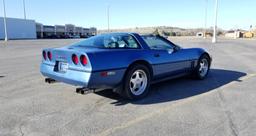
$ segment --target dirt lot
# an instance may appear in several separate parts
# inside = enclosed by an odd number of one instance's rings
[[[50,85],[45,83],[39,71],[42,48],[63,46],[79,40],[23,40],[10,41],[7,43],[0,41],[0,136],[62,136],[86,136],[93,135],[97,136],[118,135],[122,136],[127,135],[151,136],[162,135],[170,135],[205,136],[209,135],[224,136],[234,135],[247,136],[256,136],[256,44],[256,40],[248,40],[240,39],[234,40],[222,39],[216,44],[211,44],[211,39],[201,39],[189,37],[182,38],[170,38],[176,43],[184,47],[201,47],[207,49],[211,54],[213,58],[213,62],[212,69],[207,79],[202,81],[193,80],[188,78],[175,79],[152,86],[151,92],[147,98],[139,101],[126,101],[109,91],[105,91],[94,94],[83,95],[75,93],[75,87],[60,83]]]

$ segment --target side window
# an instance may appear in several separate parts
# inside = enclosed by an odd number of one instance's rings
[[[172,49],[175,47],[173,46],[164,40],[158,37],[154,36],[144,36],[143,38],[146,43],[147,43],[150,48],[150,49],[165,50]]]
[[[104,47],[109,48],[139,48],[139,45],[138,44],[132,36],[128,35],[118,35],[114,36],[106,37],[104,40]]]
[[[123,36],[123,38],[121,39],[123,39],[126,44],[127,42],[127,48],[139,48],[139,45],[138,44],[132,36],[128,35],[127,36]]]

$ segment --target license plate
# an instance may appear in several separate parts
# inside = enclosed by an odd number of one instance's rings
[[[59,62],[58,69],[60,72],[66,72],[68,69],[68,63],[64,62]]]

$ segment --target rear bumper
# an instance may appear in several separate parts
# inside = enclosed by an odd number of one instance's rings
[[[68,69],[65,73],[57,72],[59,71],[54,71],[54,65],[43,63],[41,63],[40,70],[43,76],[51,78],[57,81],[66,83],[72,85],[77,86],[88,87],[88,85],[91,74],[90,72],[77,70],[72,69]]]

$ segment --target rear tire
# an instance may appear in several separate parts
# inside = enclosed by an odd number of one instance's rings
[[[125,98],[133,100],[140,99],[144,97],[148,94],[149,90],[150,82],[150,78],[151,80],[149,69],[145,66],[140,64],[136,64],[129,69],[128,70],[124,79],[124,83],[123,90],[121,93],[121,95]]]
[[[207,77],[208,74],[210,69],[210,58],[205,54],[203,55],[202,55],[198,61],[198,63],[193,73],[193,77],[197,78],[195,79],[199,79],[201,80]]]

